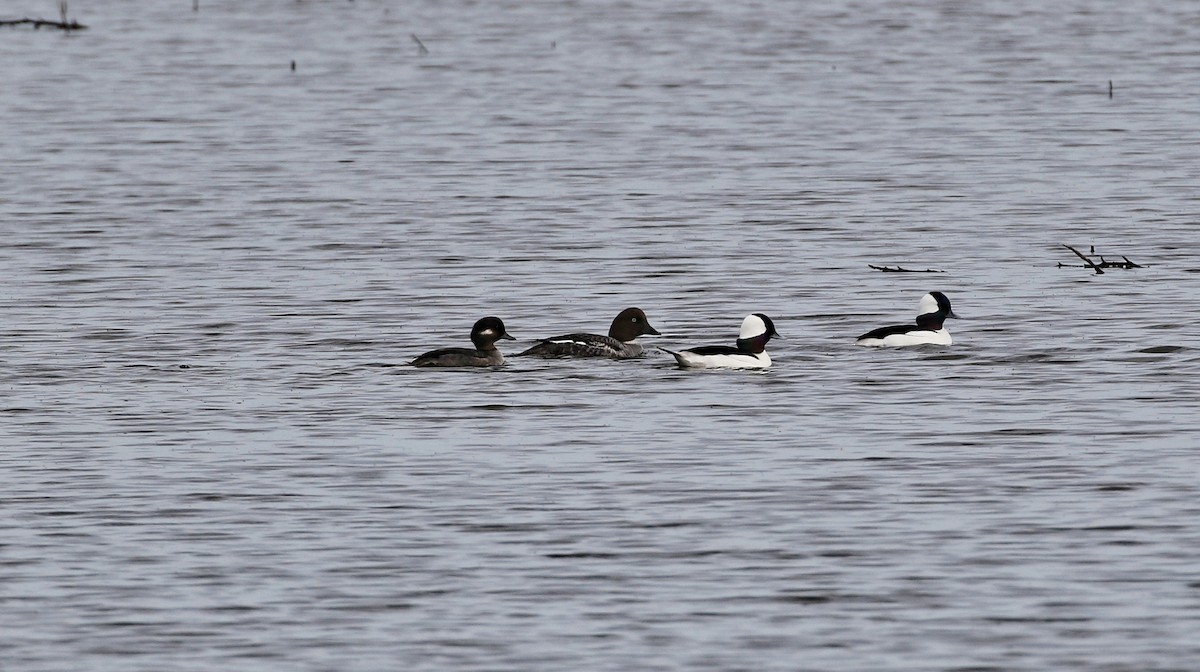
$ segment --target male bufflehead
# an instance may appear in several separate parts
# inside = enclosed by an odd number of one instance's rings
[[[942,345],[952,345],[951,335],[943,325],[944,318],[958,318],[952,311],[950,301],[943,293],[935,291],[924,295],[919,303],[916,324],[889,326],[875,329],[857,338],[856,344],[864,346],[905,346],[929,344]]]
[[[546,358],[565,357],[606,357],[614,359],[622,359],[640,357],[645,350],[635,339],[641,335],[661,335],[658,331],[650,325],[645,314],[640,308],[631,307],[624,310],[613,320],[607,336],[584,333],[574,333],[540,340],[538,344],[514,356],[534,356]]]
[[[471,331],[471,339],[476,349],[458,348],[448,348],[431,351],[419,356],[410,363],[414,366],[422,367],[433,366],[449,367],[472,366],[498,366],[504,363],[504,357],[496,347],[495,342],[500,339],[515,340],[515,338],[507,333],[503,321],[497,317],[485,317],[476,322]]]
[[[686,368],[768,368],[771,364],[771,358],[765,351],[766,344],[773,336],[783,338],[775,330],[772,320],[764,314],[757,313],[747,316],[743,321],[735,347],[725,346],[706,346],[678,351],[659,348],[674,356],[680,366]]]

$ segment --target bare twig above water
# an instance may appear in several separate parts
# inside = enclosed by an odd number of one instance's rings
[[[1105,272],[1088,257],[1069,245],[1062,245],[1070,250],[1086,263],[1088,267],[1090,267],[1094,270],[1096,274],[1102,274]]]
[[[1099,255],[1100,263],[1094,261],[1087,255],[1080,252],[1072,246],[1063,244],[1068,249],[1085,262],[1086,266],[1080,266],[1068,264],[1058,263],[1056,267],[1061,268],[1065,267],[1090,268],[1094,270],[1096,274],[1103,274],[1105,268],[1119,268],[1123,269],[1144,268],[1145,266],[1133,262],[1123,255],[1122,256],[1123,261],[1109,261],[1105,259],[1103,255]],[[1089,249],[1089,254],[1095,254],[1094,246]]]
[[[892,268],[885,266],[877,266],[870,264],[867,265],[871,268],[883,272],[900,272],[923,273],[945,273],[945,270],[929,269],[920,270],[918,269],[909,269],[899,266]]]

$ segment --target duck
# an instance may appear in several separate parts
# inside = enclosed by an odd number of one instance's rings
[[[424,353],[411,362],[411,366],[422,367],[493,367],[502,365],[505,359],[494,343],[499,340],[517,340],[508,333],[502,320],[498,317],[490,316],[477,320],[472,328],[470,337],[475,349],[461,348],[445,348]]]
[[[766,343],[773,337],[783,338],[777,332],[770,317],[762,313],[754,313],[744,318],[735,347],[725,346],[705,346],[677,351],[660,348],[675,358],[681,368],[718,368],[763,369],[770,367],[772,362],[770,356],[765,350]]]
[[[514,356],[531,356],[545,358],[588,357],[604,357],[614,359],[627,359],[639,357],[644,354],[644,347],[635,340],[642,335],[661,335],[650,323],[644,311],[636,307],[630,307],[621,311],[612,322],[607,336],[587,333],[574,333],[542,339],[536,345]]]
[[[888,326],[875,329],[857,337],[856,345],[871,347],[898,347],[918,345],[952,345],[953,339],[943,323],[946,318],[958,318],[951,308],[951,303],[944,293],[937,291],[926,293],[920,300],[918,306],[918,315],[914,324]]]

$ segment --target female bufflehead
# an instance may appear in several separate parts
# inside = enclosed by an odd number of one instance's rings
[[[606,357],[614,359],[622,359],[640,357],[645,350],[635,339],[641,335],[661,335],[658,331],[650,325],[644,312],[640,308],[632,307],[624,310],[613,320],[607,336],[584,333],[575,333],[539,340],[542,342],[515,356],[534,356],[546,358],[563,357]]]
[[[768,368],[771,364],[771,358],[765,351],[765,346],[772,336],[783,338],[775,330],[772,320],[764,314],[756,313],[748,316],[743,320],[735,347],[723,346],[706,346],[674,352],[665,348],[659,348],[674,356],[680,366],[686,368]]]
[[[476,349],[458,348],[448,348],[431,351],[416,358],[411,364],[418,367],[437,366],[448,367],[471,366],[498,366],[504,363],[504,357],[496,347],[495,342],[500,339],[515,340],[513,336],[508,334],[501,319],[497,317],[485,317],[476,322],[471,331],[471,339]]]
[[[935,291],[924,295],[919,303],[916,324],[889,326],[875,329],[857,338],[856,344],[864,346],[905,346],[929,344],[942,345],[952,345],[951,335],[943,326],[944,319],[959,317],[952,312],[950,301],[943,293]]]

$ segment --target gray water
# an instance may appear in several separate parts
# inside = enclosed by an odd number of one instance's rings
[[[434,2],[333,1],[179,2],[71,2],[82,33],[0,29],[0,364],[0,665],[6,670],[1195,670],[1200,664],[1200,393],[1198,220],[1200,164],[1200,6],[1177,2]],[[645,308],[665,347],[732,343],[744,314],[767,312],[781,333],[769,372],[681,371],[660,351],[630,362],[510,360],[501,370],[431,371],[402,365],[432,347],[462,346],[475,319],[495,313],[521,341],[501,344],[510,355],[542,336],[604,329],[626,305]],[[953,347],[879,350],[854,347],[858,333],[913,318],[918,298],[932,288],[947,292],[959,314]],[[1146,266],[1094,275],[1062,243]],[[52,2],[6,2],[5,17],[55,14]],[[877,273],[867,264],[939,269],[945,273]]]

